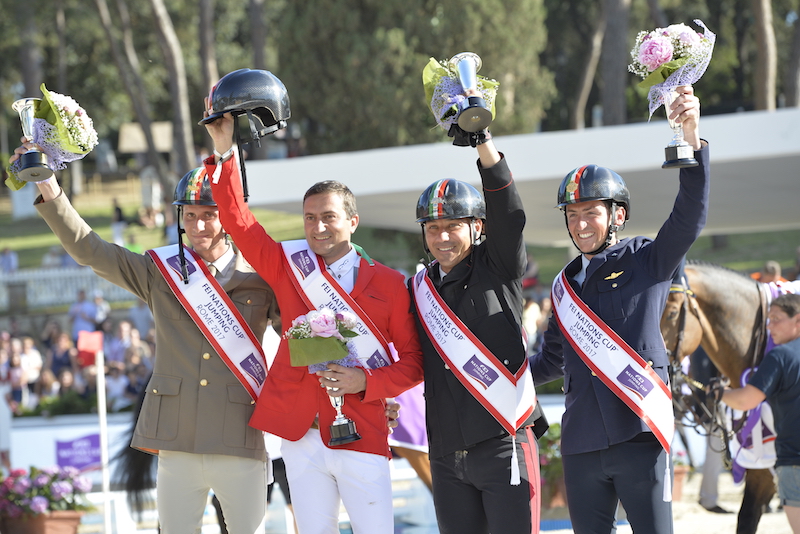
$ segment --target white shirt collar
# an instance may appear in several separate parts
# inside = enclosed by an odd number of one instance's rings
[[[225,253],[214,261],[209,263],[209,265],[213,264],[216,269],[218,273],[223,273],[225,269],[229,266],[234,258],[235,254],[232,246],[228,244],[228,247]]]
[[[353,289],[355,281],[352,272],[353,268],[358,264],[359,258],[358,254],[352,246],[346,255],[327,266],[328,269],[343,289],[349,293]]]

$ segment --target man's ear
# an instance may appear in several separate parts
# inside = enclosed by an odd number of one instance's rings
[[[351,234],[355,232],[358,226],[359,222],[359,216],[360,215],[356,214],[351,218]]]

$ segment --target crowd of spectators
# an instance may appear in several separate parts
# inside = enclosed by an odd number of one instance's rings
[[[80,351],[77,342],[79,330],[102,331],[105,367],[107,409],[112,412],[124,410],[133,405],[146,385],[153,367],[154,335],[152,316],[146,306],[142,307],[138,304],[130,309],[124,318],[114,320],[102,300],[102,294],[95,294],[95,303],[84,299],[77,302],[80,312],[71,313],[72,320],[69,328],[56,319],[47,320],[39,333],[0,331],[0,380],[10,391],[10,396],[0,402],[6,402],[15,415],[42,412],[42,407],[60,399],[71,399],[71,405],[79,405],[82,399],[86,406],[94,406],[97,390],[96,353],[87,351]],[[132,325],[142,327],[144,334]]]

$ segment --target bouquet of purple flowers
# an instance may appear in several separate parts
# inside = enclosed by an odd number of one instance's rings
[[[341,312],[337,313],[327,307],[320,310],[314,310],[293,320],[292,325],[283,336],[289,341],[290,357],[293,366],[309,366],[309,374],[326,369],[328,363],[334,363],[347,367],[355,367],[361,364],[356,356],[354,347],[347,343],[347,339],[358,335],[354,330],[357,324],[357,318],[349,312]]]
[[[29,474],[23,469],[12,470],[6,479],[0,478],[0,517],[16,518],[24,516],[34,516],[55,511],[74,510],[90,510],[90,506],[86,504],[85,493],[91,490],[92,482],[73,467],[57,467],[41,468],[31,467]]]
[[[693,85],[702,77],[710,61],[716,37],[701,20],[695,19],[695,23],[705,29],[702,34],[683,24],[674,24],[664,28],[658,28],[650,32],[642,31],[637,35],[634,47],[631,51],[632,62],[627,69],[643,79],[638,85],[643,88],[650,88],[648,96],[650,115],[664,103],[664,95],[680,85]]]

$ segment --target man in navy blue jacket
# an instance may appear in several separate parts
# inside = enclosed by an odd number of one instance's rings
[[[564,211],[569,234],[582,254],[567,266],[554,284],[554,299],[568,293],[575,301],[572,327],[567,326],[569,318],[557,311],[551,317],[541,352],[530,358],[531,371],[538,385],[563,376],[566,407],[562,423],[562,451],[568,504],[575,533],[609,533],[614,527],[616,506],[620,501],[635,532],[672,533],[672,518],[668,446],[672,430],[671,403],[659,403],[660,411],[657,415],[644,399],[652,399],[659,394],[668,398],[668,358],[658,326],[673,275],[705,224],[710,177],[708,145],[698,137],[699,101],[690,86],[682,86],[668,113],[683,125],[685,140],[693,146],[699,166],[681,169],[679,192],[672,212],[655,239],[640,237],[619,239],[617,234],[630,216],[630,197],[624,181],[612,170],[591,165],[578,168],[565,177],[559,191],[559,206]],[[603,363],[592,359],[613,340],[615,344]],[[638,389],[639,406],[626,391]],[[613,370],[622,361],[626,362],[622,373]],[[586,317],[597,319],[587,328]],[[638,362],[641,368],[631,372]],[[653,424],[661,416],[661,425]]]

